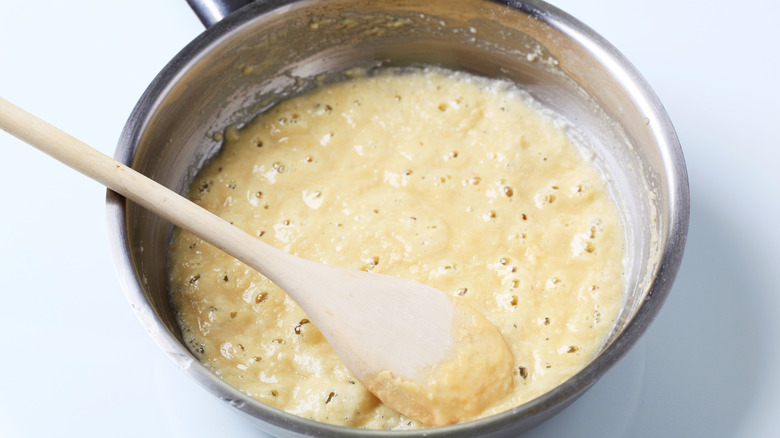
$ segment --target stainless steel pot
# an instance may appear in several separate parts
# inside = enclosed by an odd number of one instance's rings
[[[585,391],[628,351],[658,312],[669,291],[681,260],[688,225],[689,199],[686,170],[674,129],[656,96],[634,68],[605,40],[567,14],[540,1],[438,0],[335,0],[324,2],[305,0],[268,0],[243,5],[243,0],[216,2],[193,0],[189,2],[209,28],[178,54],[155,79],[133,110],[119,141],[115,158],[177,191],[183,192],[203,163],[220,149],[217,133],[230,125],[241,125],[279,99],[308,90],[317,83],[340,80],[347,69],[433,64],[486,76],[510,79],[579,127],[583,142],[592,149],[597,163],[608,176],[613,194],[621,205],[628,235],[626,302],[614,331],[602,352],[585,369],[546,395],[501,414],[473,422],[425,431],[426,436],[499,436],[526,430],[560,411]],[[284,413],[252,399],[230,387],[201,366],[183,344],[168,298],[167,256],[171,225],[115,194],[109,192],[106,204],[114,261],[127,296],[140,321],[163,350],[192,378],[272,434],[284,436],[423,436],[423,432],[364,431],[322,424]]]

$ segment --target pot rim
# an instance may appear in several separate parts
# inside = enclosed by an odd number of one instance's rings
[[[654,121],[655,136],[659,141],[670,189],[668,231],[656,271],[644,301],[626,327],[608,347],[582,370],[552,390],[535,399],[507,411],[474,421],[443,427],[409,431],[367,430],[327,424],[299,417],[269,406],[238,391],[207,370],[167,329],[146,299],[143,287],[130,256],[130,244],[127,237],[128,226],[125,214],[128,200],[108,190],[106,214],[111,255],[124,293],[138,319],[159,347],[187,374],[209,391],[245,414],[279,429],[304,434],[372,437],[453,436],[470,436],[493,433],[506,429],[523,419],[537,417],[533,424],[542,422],[568,405],[592,385],[629,351],[655,317],[666,299],[681,263],[689,224],[690,204],[687,172],[681,148],[671,122],[658,98],[640,74],[617,49],[587,26],[559,9],[542,1],[484,0],[505,5],[533,17],[545,25],[560,31],[593,51],[597,60],[615,70],[624,83],[631,85],[632,95]],[[240,9],[206,30],[179,52],[161,71],[151,83],[134,108],[121,134],[114,158],[131,167],[149,115],[158,101],[201,56],[247,24],[265,14],[279,12],[283,7],[296,3],[307,3],[311,0],[274,0],[265,2],[254,2]]]

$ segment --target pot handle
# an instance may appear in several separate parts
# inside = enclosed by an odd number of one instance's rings
[[[215,24],[234,11],[252,2],[252,0],[186,0],[205,27],[210,27]]]

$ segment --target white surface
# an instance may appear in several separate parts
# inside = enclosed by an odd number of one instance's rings
[[[776,223],[780,215],[780,143],[777,126],[780,121],[780,6],[775,2],[678,1],[558,0],[554,3],[595,29],[629,57],[656,90],[676,126],[689,166],[692,202],[691,228],[684,263],[666,306],[638,345],[596,386],[566,411],[529,433],[528,437],[776,437],[780,428],[780,289],[778,285],[780,234]],[[0,231],[0,437],[162,437],[261,436],[247,422],[184,376],[156,347],[137,322],[120,289],[109,258],[104,212],[104,189],[0,131],[2,201]],[[164,64],[203,29],[183,0],[116,2],[88,0],[22,2],[5,0],[0,18],[0,95],[58,126],[110,155],[135,101]]]

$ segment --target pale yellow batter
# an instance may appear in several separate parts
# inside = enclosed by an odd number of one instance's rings
[[[264,241],[295,255],[329,264],[384,273],[427,283],[479,309],[500,330],[515,359],[514,392],[478,416],[499,413],[543,394],[583,368],[599,350],[613,326],[623,299],[624,234],[616,207],[599,172],[569,140],[566,124],[548,115],[510,84],[435,70],[391,72],[318,89],[310,94],[283,102],[244,129],[227,131],[223,151],[199,175],[190,192],[191,199]],[[406,429],[423,427],[380,404],[343,366],[314,325],[293,301],[261,275],[188,233],[177,231],[172,244],[172,297],[186,341],[194,353],[221,378],[254,398],[292,413],[322,422],[377,429]]]

